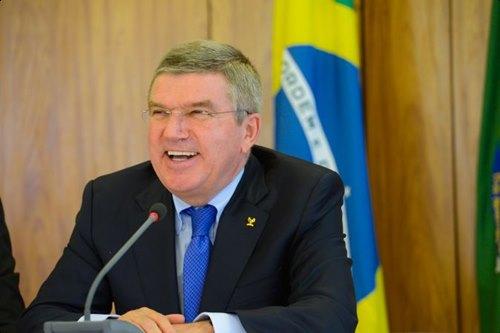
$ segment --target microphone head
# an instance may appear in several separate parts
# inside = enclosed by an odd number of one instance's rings
[[[151,207],[149,211],[149,213],[150,217],[152,213],[154,213],[158,216],[157,221],[161,220],[162,219],[166,216],[167,210],[166,206],[162,203],[158,202],[154,204]]]

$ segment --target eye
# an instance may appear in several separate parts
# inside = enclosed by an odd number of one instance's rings
[[[199,119],[206,118],[212,116],[212,114],[210,111],[203,109],[192,109],[191,111],[190,109],[187,113],[188,116],[194,118],[201,118]]]
[[[157,108],[154,108],[150,110],[150,116],[157,119],[160,118],[164,118],[170,115],[171,112],[169,110]]]

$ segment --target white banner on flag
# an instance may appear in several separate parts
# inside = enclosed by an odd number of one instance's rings
[[[283,90],[295,113],[306,137],[314,163],[321,165],[339,173],[334,156],[331,149],[318,115],[315,98],[309,85],[302,72],[288,50],[285,49],[283,53],[283,61],[281,82]],[[343,228],[344,232],[347,236],[345,239],[348,255],[350,258],[350,249],[345,199],[349,196],[350,190],[346,185],[346,191],[342,208],[343,222]]]

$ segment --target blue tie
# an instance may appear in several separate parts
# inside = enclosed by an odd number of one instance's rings
[[[190,207],[180,212],[191,216],[192,226],[192,239],[186,251],[183,265],[183,284],[184,306],[184,313],[186,322],[192,322],[199,313],[199,311],[204,284],[210,258],[211,244],[208,233],[216,218],[217,210],[213,205],[206,205],[199,208]]]

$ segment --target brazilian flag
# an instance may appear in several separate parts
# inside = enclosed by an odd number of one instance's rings
[[[353,261],[353,273],[359,322],[357,332],[388,332],[382,271],[377,251],[368,181],[359,66],[358,17],[352,0],[276,0],[274,11],[273,73],[273,91],[275,95],[276,119],[276,148],[285,153],[319,164],[336,171],[340,174],[346,186],[343,210],[344,230],[347,235],[348,252]]]
[[[494,0],[492,12],[484,99],[479,155],[477,187],[477,275],[481,333],[500,333],[500,0]]]

